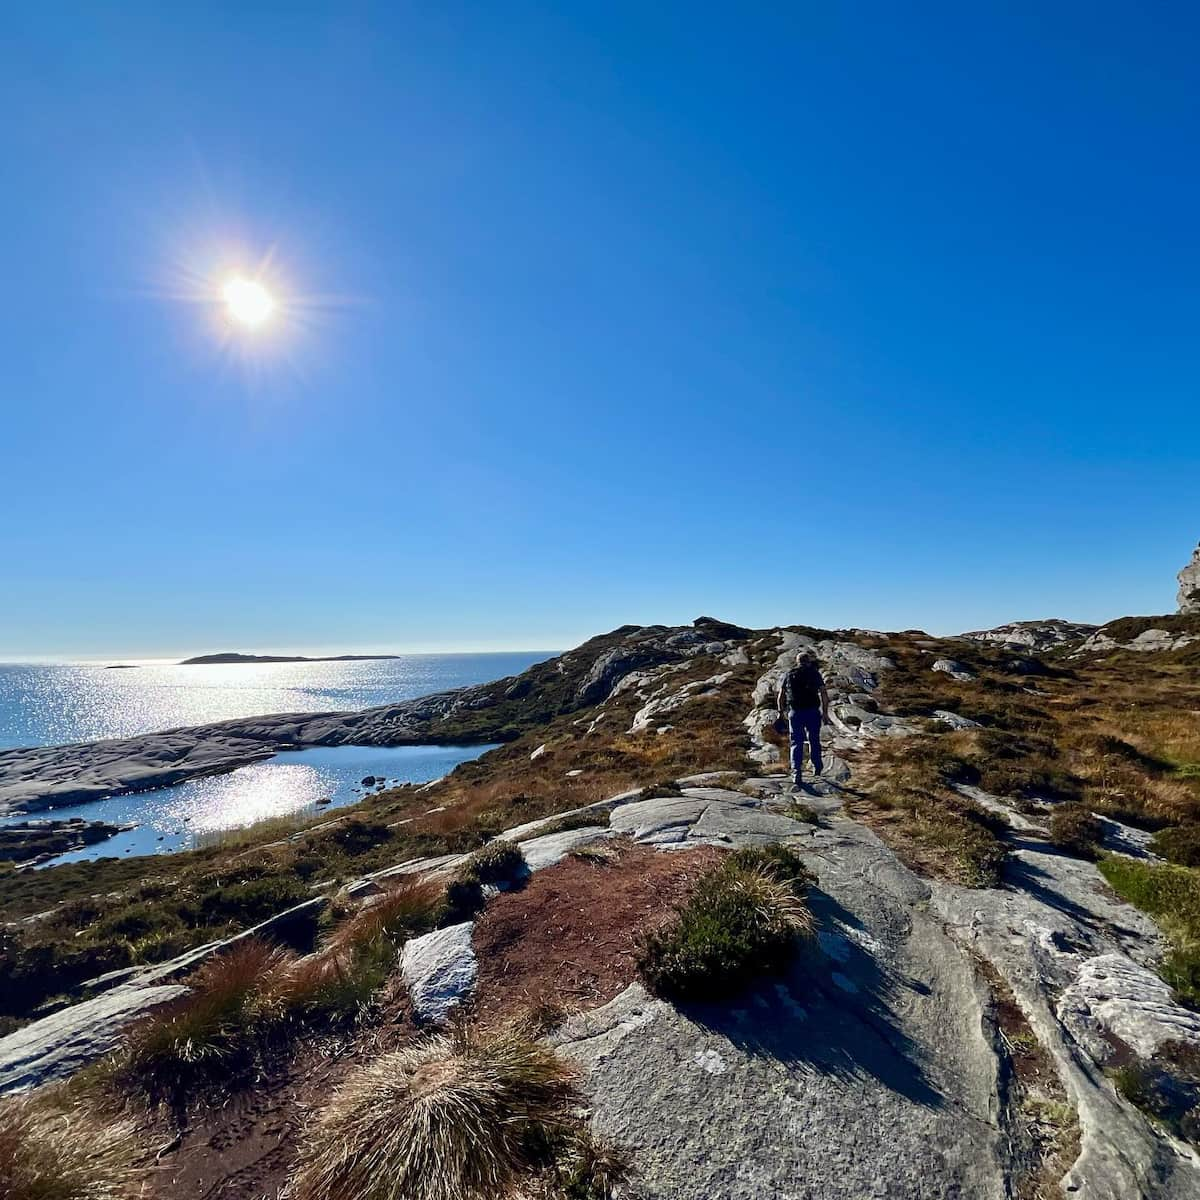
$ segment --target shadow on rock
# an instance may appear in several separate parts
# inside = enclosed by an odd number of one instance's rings
[[[864,945],[872,940],[854,916],[825,893],[812,889],[809,900],[822,928],[819,941],[803,948],[785,976],[762,979],[730,1005],[680,1005],[687,1018],[727,1039],[746,1054],[775,1061],[789,1069],[804,1070],[840,1078],[870,1077],[913,1102],[937,1109],[944,1099],[929,1082],[918,1050],[888,999],[901,988],[928,996],[928,986],[886,969]]]

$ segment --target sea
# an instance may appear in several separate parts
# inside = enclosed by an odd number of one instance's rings
[[[257,664],[184,665],[164,660],[130,660],[118,667],[88,664],[0,664],[0,750],[96,740],[271,713],[355,710],[502,678],[551,657],[553,650],[476,654],[420,654],[373,660]],[[98,844],[57,857],[45,865],[107,857],[165,853],[219,841],[223,834],[268,818],[305,818],[356,802],[375,786],[362,783],[368,777],[392,783],[435,780],[490,747],[477,746],[317,747],[279,753],[271,759],[219,775],[159,789],[48,810],[30,816],[101,820],[135,827]],[[0,817],[0,825],[29,817]]]

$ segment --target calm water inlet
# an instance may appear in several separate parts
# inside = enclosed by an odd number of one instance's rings
[[[48,865],[108,857],[149,855],[192,848],[218,837],[221,831],[239,828],[266,819],[290,815],[305,816],[355,803],[373,789],[363,787],[360,780],[371,775],[391,783],[430,781],[443,776],[460,763],[478,757],[491,746],[417,746],[391,747],[339,746],[282,752],[267,761],[170,787],[0,819],[0,824],[40,817],[64,819],[74,817],[120,824],[137,821],[138,827],[95,845],[55,857]]]

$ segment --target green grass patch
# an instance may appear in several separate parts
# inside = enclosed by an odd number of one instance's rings
[[[1161,976],[1187,1003],[1200,1004],[1200,870],[1168,864],[1154,864],[1114,855],[1102,859],[1098,867],[1106,880],[1121,897],[1156,919],[1169,939],[1172,948],[1162,962]]]

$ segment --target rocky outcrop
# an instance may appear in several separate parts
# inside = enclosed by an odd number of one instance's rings
[[[1200,633],[1174,631],[1170,629],[1150,627],[1122,641],[1104,628],[1086,639],[1072,657],[1078,657],[1092,653],[1106,653],[1121,650],[1143,653],[1159,653],[1182,649],[1200,640]]]
[[[1179,573],[1178,607],[1180,612],[1186,614],[1200,614],[1200,546],[1197,546],[1190,561]]]
[[[1041,621],[1017,621],[986,630],[963,633],[961,637],[976,641],[987,642],[1008,646],[1028,648],[1040,652],[1082,641],[1097,629],[1095,625],[1053,618]]]
[[[62,1010],[0,1039],[0,1094],[24,1092],[54,1080],[66,1078],[107,1053],[117,1045],[124,1029],[136,1018],[150,1009],[184,994],[188,989],[175,983],[151,986],[120,985],[92,999]]]

